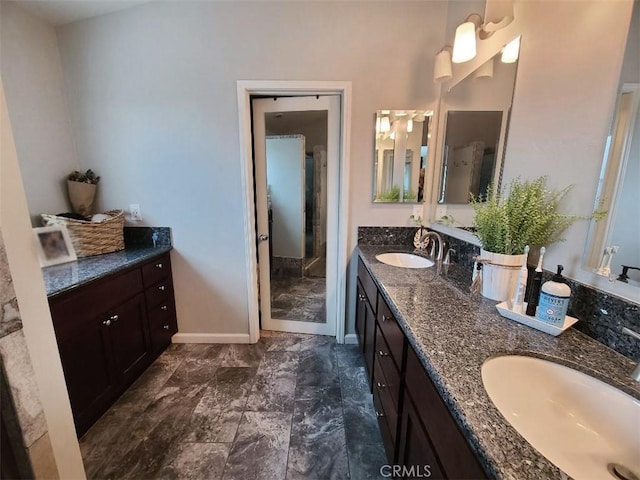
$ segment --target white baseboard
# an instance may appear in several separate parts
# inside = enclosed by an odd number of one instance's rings
[[[358,344],[357,334],[346,334],[344,338],[344,343],[347,344]]]
[[[178,333],[172,337],[172,343],[222,343],[229,344],[233,343],[240,344],[247,344],[251,343],[249,334],[214,334]]]

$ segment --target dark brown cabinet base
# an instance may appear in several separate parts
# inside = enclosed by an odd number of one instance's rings
[[[386,301],[378,290],[373,277],[359,258],[356,318],[356,330],[372,383],[373,401],[389,464],[396,466],[397,478],[468,479],[487,478],[477,459],[412,347],[404,334]]]
[[[78,436],[83,434],[151,363],[163,349],[171,343],[171,337],[177,329],[169,255],[165,254],[147,263],[90,283],[75,290],[50,298],[50,306],[64,373]],[[156,292],[152,287],[164,286]]]

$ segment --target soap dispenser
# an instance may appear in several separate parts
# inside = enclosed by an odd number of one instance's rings
[[[571,291],[562,274],[564,267],[558,264],[557,272],[550,281],[545,282],[542,286],[536,316],[536,318],[542,321],[558,327],[563,327],[568,309]]]

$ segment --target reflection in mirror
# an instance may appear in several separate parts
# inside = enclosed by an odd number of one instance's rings
[[[435,157],[439,160],[435,170],[432,218],[438,220],[445,216],[455,219],[455,226],[471,226],[473,222],[473,210],[469,203],[471,195],[484,194],[488,185],[492,184],[500,188],[509,118],[515,84],[518,62],[504,63],[501,51],[494,56],[444,94],[441,101]]]
[[[585,256],[585,267],[600,275],[607,277],[624,291],[628,287],[640,287],[640,103],[640,5],[637,0],[634,5],[618,87],[617,98],[609,135],[605,138],[603,160],[596,194],[594,211],[607,212],[605,218],[592,221]]]
[[[379,110],[376,116],[376,135],[373,178],[373,202],[390,202],[419,203],[423,201],[424,191],[424,180],[433,111],[405,110]]]
[[[449,111],[447,114],[441,185],[438,203],[469,203],[471,194],[475,197],[486,192],[487,188],[493,183],[496,170],[496,153],[498,149],[503,115],[503,111]]]

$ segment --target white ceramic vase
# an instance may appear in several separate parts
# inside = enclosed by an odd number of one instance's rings
[[[489,252],[482,249],[480,257],[488,262],[483,264],[482,271],[482,295],[486,298],[502,302],[510,298],[514,293],[517,281],[519,269],[526,258],[525,254],[519,255],[508,255]]]

